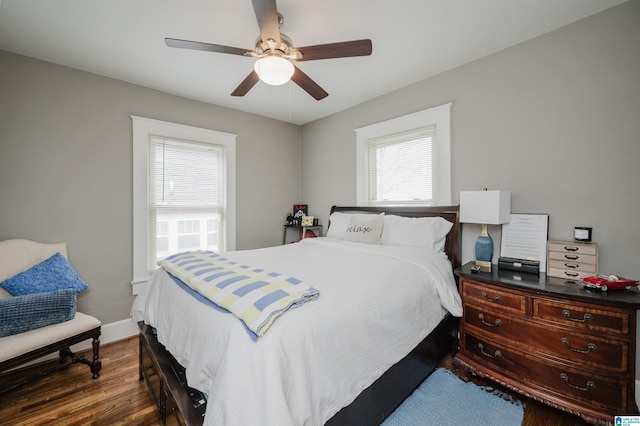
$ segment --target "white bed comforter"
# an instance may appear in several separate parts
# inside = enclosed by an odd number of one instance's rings
[[[303,305],[278,318],[266,334],[256,341],[251,339],[238,318],[205,305],[182,289],[161,269],[156,271],[148,289],[135,300],[132,312],[134,321],[143,320],[157,329],[158,340],[186,367],[189,385],[209,394],[205,425],[321,425],[407,354],[436,326],[448,311],[459,317],[463,312],[449,261],[443,255],[424,249],[412,247],[370,245],[326,238],[303,239],[300,243],[262,249],[233,252],[226,255],[249,265],[283,273],[303,280],[321,291],[318,300]]]

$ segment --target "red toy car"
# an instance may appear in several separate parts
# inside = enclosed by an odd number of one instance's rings
[[[597,276],[591,276],[580,279],[585,287],[598,289],[603,291],[607,291],[609,289],[615,290],[616,289],[628,289],[634,286],[638,286],[639,282],[637,281],[613,275],[606,276],[605,275],[601,275]]]

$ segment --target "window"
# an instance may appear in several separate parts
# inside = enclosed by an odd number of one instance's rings
[[[218,251],[225,250],[224,229],[220,228],[224,224],[225,208],[225,146],[174,140],[150,135],[149,141],[148,216],[148,223],[157,225],[149,227],[149,269],[154,270],[157,261],[179,251],[203,249]],[[207,231],[215,223],[218,227],[213,234]]]
[[[226,251],[235,249],[235,135],[132,116],[133,123],[134,175],[134,273],[132,284],[137,295],[137,285],[144,285],[150,273],[157,268],[157,261],[175,252],[200,249]]]
[[[451,203],[450,126],[450,104],[438,107],[357,129],[357,201],[359,205],[447,205]]]

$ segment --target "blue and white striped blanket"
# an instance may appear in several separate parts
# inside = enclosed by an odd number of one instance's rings
[[[278,317],[285,312],[319,296],[319,291],[295,278],[242,264],[210,251],[193,251],[176,254],[158,262],[159,266],[220,307],[232,312],[244,323],[247,328],[258,336],[262,336]]]

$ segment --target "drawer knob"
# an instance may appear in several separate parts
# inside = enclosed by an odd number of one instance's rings
[[[492,358],[498,358],[502,355],[500,351],[498,350],[497,350],[492,354],[486,351],[485,351],[484,347],[482,343],[478,343],[478,347],[480,348],[482,354],[485,356]]]
[[[584,392],[590,389],[591,388],[595,388],[596,384],[592,381],[591,380],[587,381],[585,387],[581,387],[577,385],[575,385],[569,382],[569,379],[567,374],[565,373],[561,373],[560,376],[563,381],[569,386],[573,388]]]
[[[564,257],[568,260],[578,260],[579,258],[579,256],[575,255],[564,255]]]
[[[563,344],[567,346],[570,350],[574,352],[583,354],[587,354],[596,350],[597,348],[595,344],[593,343],[589,343],[587,344],[587,348],[586,350],[582,350],[571,347],[570,341],[566,337],[562,337],[560,340]]]
[[[501,295],[497,295],[493,298],[489,298],[487,293],[485,292],[487,291],[482,291],[481,293],[482,297],[488,301],[492,302],[494,303],[499,301],[501,297],[499,296]]]
[[[574,246],[564,246],[564,248],[566,251],[570,251],[575,252],[579,250],[579,248]]]
[[[482,313],[479,313],[478,316],[479,320],[485,325],[491,327],[497,327],[501,325],[502,323],[500,319],[496,319],[494,323],[495,324],[488,323],[490,322],[485,321],[484,316]]]
[[[575,269],[579,268],[580,265],[575,263],[573,263],[565,262],[565,267]]]
[[[567,309],[563,309],[562,314],[567,318],[572,321],[577,322],[584,323],[591,320],[593,318],[591,314],[589,313],[584,313],[583,318],[583,319],[574,318],[571,316],[571,312]]]

